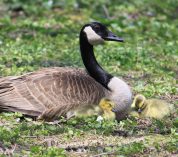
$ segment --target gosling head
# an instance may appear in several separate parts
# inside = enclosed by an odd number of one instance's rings
[[[116,116],[114,112],[112,112],[113,107],[115,106],[113,102],[106,98],[105,98],[101,99],[101,100],[99,104],[99,106],[102,110],[103,114],[103,118],[109,120],[115,120]]]
[[[112,112],[113,107],[115,106],[113,102],[106,98],[105,98],[101,99],[101,100],[99,104],[99,107],[104,111]]]
[[[88,41],[91,45],[95,45],[104,43],[104,41],[112,41],[123,42],[123,39],[119,37],[118,37],[112,33],[112,32],[108,30],[106,26],[98,22],[94,22],[87,24],[84,26],[83,27],[80,34],[84,35],[87,39]]]
[[[135,109],[139,112],[137,113],[141,113],[146,107],[146,100],[145,96],[138,94],[140,95],[136,95],[134,99],[134,102],[133,102]]]

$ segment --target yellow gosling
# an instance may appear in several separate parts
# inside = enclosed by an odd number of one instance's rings
[[[81,107],[73,111],[68,112],[67,118],[68,116],[69,118],[72,117],[89,117],[97,115],[100,115],[102,113],[102,109],[98,106],[94,105],[89,105],[91,106],[87,106]]]
[[[101,99],[101,100],[99,104],[99,107],[102,109],[103,115],[102,115],[104,119],[109,120],[115,120],[116,116],[114,112],[111,110],[114,108],[115,104],[111,101],[108,99],[105,98]]]
[[[131,104],[132,109],[136,109],[135,110],[132,114],[132,111],[129,113],[134,116],[134,112],[137,112],[140,118],[141,117],[150,117],[158,119],[161,119],[165,117],[166,116],[170,115],[174,108],[174,105],[172,104],[170,104],[165,101],[158,99],[146,99],[144,95],[138,94],[140,95],[136,95],[134,99],[132,106]]]

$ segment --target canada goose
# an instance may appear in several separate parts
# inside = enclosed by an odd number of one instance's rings
[[[99,104],[99,106],[102,110],[103,114],[102,115],[104,119],[109,120],[115,120],[116,116],[114,112],[112,110],[114,107],[115,105],[112,101],[108,100],[110,99],[102,98]]]
[[[122,80],[116,77],[115,77],[103,70],[96,60],[93,50],[93,45],[101,44],[105,41],[114,41],[121,42],[124,40],[114,35],[111,31],[110,31],[102,24],[98,22],[93,22],[83,26],[80,32],[80,46],[81,56],[86,69],[86,71],[82,69],[78,68],[57,67],[44,69],[34,72],[28,73],[24,75],[15,77],[6,77],[0,79],[0,111],[7,111],[20,112],[26,115],[39,118],[39,119],[52,120],[58,116],[65,115],[68,111],[76,109],[86,105],[94,105],[98,104],[100,100],[104,97],[110,100],[116,104],[112,110],[117,113],[118,120],[122,114],[119,114],[127,111],[131,104],[132,98],[132,94],[130,89],[128,85]]]
[[[138,116],[137,114],[133,113],[136,111],[131,112],[131,115],[133,115],[135,114],[135,116],[144,117],[152,117],[157,119],[161,119],[165,117],[166,116],[170,115],[171,111],[174,109],[174,105],[173,104],[169,104],[165,101],[157,99],[146,99],[144,95],[138,94],[140,95],[136,95],[133,102],[132,107],[133,108],[138,112]]]

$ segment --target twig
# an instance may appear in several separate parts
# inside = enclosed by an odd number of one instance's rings
[[[20,136],[23,138],[37,138],[37,136]]]
[[[12,155],[13,154],[15,150],[17,145],[15,144],[11,151]]]
[[[104,10],[105,15],[109,20],[110,18],[109,11],[108,10],[106,6],[107,5],[102,5],[103,10]]]

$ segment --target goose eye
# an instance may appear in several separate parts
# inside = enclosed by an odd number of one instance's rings
[[[95,31],[99,32],[100,31],[100,27],[98,25],[94,25],[94,27]]]

